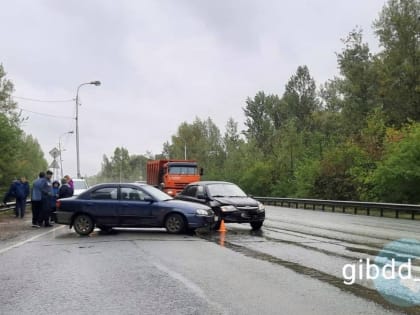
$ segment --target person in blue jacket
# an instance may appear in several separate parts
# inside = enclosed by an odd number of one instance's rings
[[[10,198],[16,198],[15,211],[15,216],[17,217],[24,218],[25,214],[26,206],[27,199],[29,195],[29,185],[26,179],[23,175],[19,180],[13,181],[8,191],[4,197],[3,203],[7,203]]]
[[[55,180],[52,184],[52,189],[51,204],[50,220],[51,222],[54,221],[53,214],[56,210],[56,202],[59,197],[59,191],[60,185],[59,181]]]

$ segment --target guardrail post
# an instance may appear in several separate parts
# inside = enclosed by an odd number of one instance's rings
[[[313,204],[313,210],[316,210],[316,206],[317,205]]]
[[[357,214],[357,207],[354,207],[354,214]]]
[[[411,219],[414,220],[415,218],[415,211],[412,211],[411,214]]]
[[[326,205],[322,204],[322,211],[325,211],[325,206]]]
[[[382,208],[380,208],[380,216],[383,217],[384,215],[383,216],[384,209]]]
[[[306,209],[306,203],[302,204],[304,205],[304,209]]]
[[[396,210],[395,218],[399,218],[399,212],[400,211]]]
[[[343,206],[342,209],[342,213],[345,213],[345,208],[347,207]]]
[[[370,216],[370,209],[371,208],[367,207],[367,215]]]
[[[335,212],[335,206],[333,204],[332,208],[332,212]]]

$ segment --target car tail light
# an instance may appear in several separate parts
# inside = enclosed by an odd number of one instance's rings
[[[58,200],[56,202],[56,207],[58,210],[61,206],[61,202],[62,201]]]

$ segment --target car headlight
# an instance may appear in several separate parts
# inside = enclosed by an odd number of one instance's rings
[[[266,210],[265,209],[264,205],[260,202],[258,204],[258,211],[262,212]]]
[[[209,213],[207,210],[201,209],[197,209],[196,211],[196,215],[202,216],[206,216],[210,214]]]
[[[237,211],[237,208],[231,205],[227,205],[229,206],[222,206],[221,209],[222,212],[230,212]]]

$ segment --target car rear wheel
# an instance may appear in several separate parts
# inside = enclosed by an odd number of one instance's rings
[[[263,221],[258,221],[254,222],[251,222],[250,224],[252,228],[252,230],[257,231],[255,230],[260,230],[263,224]]]
[[[183,232],[185,229],[186,224],[185,223],[184,219],[180,214],[172,213],[174,214],[169,214],[165,221],[165,227],[169,233],[173,234],[177,234]]]
[[[94,227],[94,222],[92,218],[88,215],[84,214],[79,214],[74,220],[73,225],[75,230],[79,235],[83,235],[84,236],[88,235],[93,231]]]

